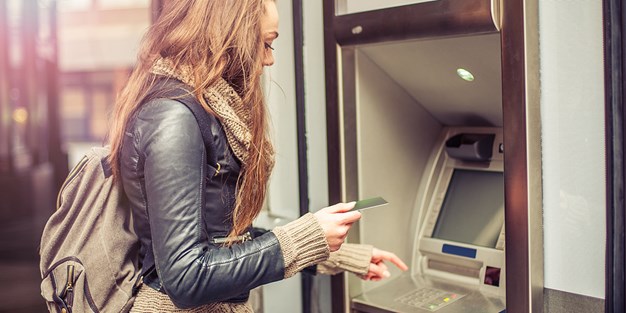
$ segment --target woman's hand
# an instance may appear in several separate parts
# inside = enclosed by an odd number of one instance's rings
[[[364,280],[368,280],[377,281],[381,280],[390,276],[390,273],[384,261],[388,261],[392,263],[405,272],[408,268],[407,265],[399,258],[393,253],[382,250],[373,247],[372,257],[371,259],[368,273],[365,275],[358,275]]]
[[[331,252],[339,249],[344,241],[352,224],[361,218],[361,213],[357,211],[347,212],[354,207],[355,202],[349,203],[339,203],[329,207],[324,208],[314,213],[314,214],[323,230]]]

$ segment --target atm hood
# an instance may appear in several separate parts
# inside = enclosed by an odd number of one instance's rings
[[[375,63],[441,123],[448,126],[502,126],[501,44],[500,39],[502,0],[438,0],[403,6],[336,16],[332,19],[334,40],[344,48],[351,47],[361,52]],[[457,69],[469,70],[476,79],[471,82],[462,80],[457,74]]]
[[[379,44],[362,45],[357,48],[374,62],[421,105],[443,124],[449,126],[502,126],[501,46],[499,32],[490,34],[436,39],[417,40]],[[464,69],[472,73],[474,81],[463,80],[457,73],[457,69]]]

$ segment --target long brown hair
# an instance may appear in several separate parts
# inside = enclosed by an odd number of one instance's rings
[[[165,58],[172,60],[175,66],[184,66],[192,68],[192,76],[195,86],[191,86],[197,99],[208,112],[212,113],[201,92],[222,78],[229,82],[241,97],[244,104],[250,108],[252,122],[250,126],[251,142],[247,160],[242,160],[243,166],[238,182],[238,190],[235,207],[232,214],[233,226],[230,236],[240,235],[249,226],[262,208],[273,161],[273,150],[268,135],[267,109],[262,95],[260,74],[262,70],[263,47],[260,22],[264,9],[264,2],[273,0],[179,0],[167,2],[160,17],[149,29],[142,42],[136,66],[129,78],[127,85],[121,92],[116,102],[112,125],[107,138],[111,149],[110,161],[115,175],[119,177],[119,160],[124,131],[132,115],[136,112],[147,93],[155,83],[155,77],[149,72],[156,59]]]

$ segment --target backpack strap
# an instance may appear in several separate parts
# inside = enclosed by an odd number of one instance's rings
[[[198,102],[194,94],[187,85],[173,78],[159,78],[153,89],[155,91],[150,93],[146,99],[166,98],[180,102],[188,108],[193,114],[199,126],[204,144],[206,149],[207,162],[213,166],[219,168],[213,142],[213,135],[210,127],[211,123],[215,118],[208,113]]]
[[[145,98],[144,102],[158,98],[166,98],[180,102],[188,108],[193,114],[199,126],[206,151],[207,161],[204,165],[204,173],[208,174],[208,164],[210,164],[219,170],[220,166],[218,163],[213,141],[213,135],[210,127],[211,123],[214,118],[200,105],[192,92],[187,85],[173,78],[158,78],[156,83],[153,88]],[[154,256],[151,244],[147,249],[142,266],[142,273],[139,278],[140,282],[145,277],[156,275],[156,270]],[[202,179],[202,190],[204,190],[206,185],[206,179]],[[141,285],[136,284],[136,290]],[[204,205],[204,192],[202,202]]]
[[[208,112],[201,106],[193,95],[188,94],[181,98],[175,98],[173,99],[183,104],[189,108],[195,117],[200,129],[203,140],[205,146],[207,158],[207,163],[217,168],[220,166],[217,160],[216,152],[214,148],[213,139],[213,135],[210,128],[211,119],[212,119]]]

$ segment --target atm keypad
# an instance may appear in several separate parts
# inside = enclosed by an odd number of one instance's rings
[[[435,311],[463,297],[464,295],[433,288],[424,287],[412,291],[394,300],[396,301],[411,306],[424,309],[431,311]]]

